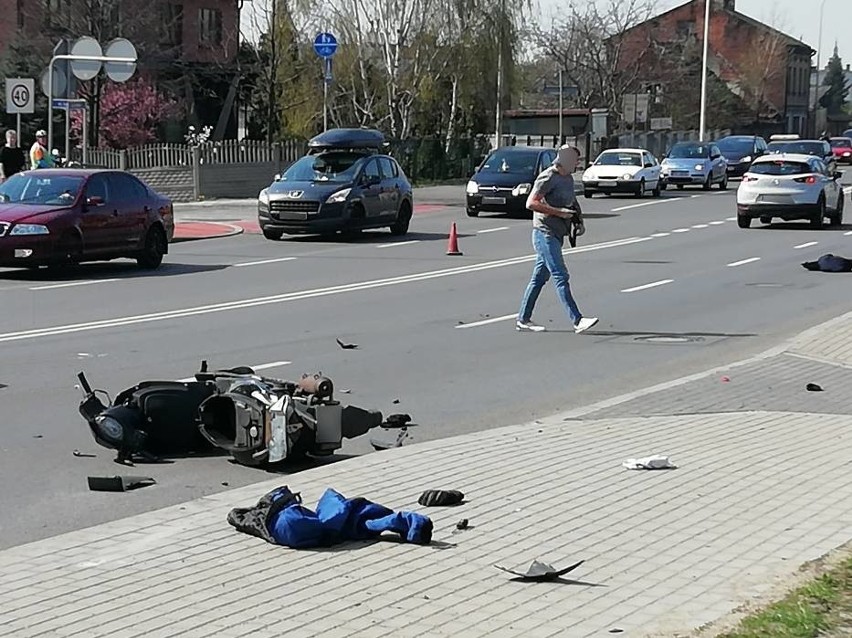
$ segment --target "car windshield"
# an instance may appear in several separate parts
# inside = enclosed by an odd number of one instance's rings
[[[641,155],[637,153],[610,152],[606,152],[601,154],[595,162],[595,165],[614,166],[643,166]]]
[[[768,149],[770,153],[778,153],[799,154],[819,156],[823,156],[824,152],[824,147],[822,142],[790,141],[784,142],[773,142],[768,145]]]
[[[690,158],[692,159],[705,158],[709,157],[709,147],[705,145],[689,144],[675,144],[671,149],[668,155],[669,158],[675,159]]]
[[[358,163],[365,155],[361,153],[346,151],[335,151],[304,157],[298,160],[285,171],[281,177],[281,182],[303,182],[307,181],[328,182],[349,182],[353,180],[358,169]]]
[[[830,143],[833,148],[848,148],[852,147],[852,139],[847,138],[843,137],[844,138],[831,138]]]
[[[812,168],[806,163],[791,161],[779,160],[777,161],[770,161],[755,163],[750,167],[749,172],[754,174],[775,175],[793,175],[809,173],[813,172]]]
[[[717,145],[724,155],[726,153],[732,154],[747,155],[753,153],[754,149],[754,140],[751,138],[742,139],[741,137],[736,139],[724,139],[717,142]]]
[[[11,204],[38,205],[58,205],[65,206],[73,204],[76,200],[84,182],[84,177],[59,175],[45,175],[37,171],[33,173],[23,173],[14,175],[0,185],[0,203]]]
[[[481,173],[498,173],[529,174],[535,172],[538,159],[539,151],[496,151],[487,158],[480,170]]]

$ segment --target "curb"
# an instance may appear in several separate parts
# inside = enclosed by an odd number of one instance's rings
[[[221,222],[186,221],[187,222],[176,222],[175,227],[175,233],[171,243],[178,243],[190,241],[197,241],[207,239],[223,238],[238,235],[244,233],[244,229],[237,225]],[[212,227],[211,231],[205,234],[199,235],[191,235],[179,236],[181,226],[185,227],[190,225]],[[217,231],[215,228],[222,229]]]

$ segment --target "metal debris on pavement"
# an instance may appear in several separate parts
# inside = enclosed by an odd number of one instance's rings
[[[358,345],[357,344],[349,343],[345,343],[338,338],[336,340],[339,346],[344,349],[357,349]]]
[[[75,457],[94,458],[96,457],[96,455],[91,453],[84,453],[80,451],[76,449],[72,452]]]
[[[676,469],[677,466],[671,463],[668,456],[656,455],[637,459],[627,459],[621,464],[628,469],[643,469],[647,470],[670,469]]]
[[[584,563],[584,559],[566,568],[559,570],[555,569],[552,565],[534,560],[527,569],[526,572],[521,572],[495,564],[494,567],[517,576],[525,580],[542,581],[554,580],[575,569]]]

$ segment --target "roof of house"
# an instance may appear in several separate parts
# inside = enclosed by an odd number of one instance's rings
[[[734,16],[739,20],[755,27],[772,33],[782,38],[791,46],[807,48],[813,56],[816,52],[814,49],[805,43],[771,26],[741,12],[734,10],[723,8],[721,10]],[[704,0],[689,0],[662,13],[656,15],[643,22],[625,30],[624,33],[627,33],[650,22],[661,18],[679,10],[688,5],[698,2],[703,4]],[[607,39],[611,39],[619,35],[615,35]]]

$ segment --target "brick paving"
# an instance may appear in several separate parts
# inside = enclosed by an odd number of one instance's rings
[[[834,361],[832,392],[814,393],[838,408],[836,414],[793,407],[785,375],[816,371],[826,364],[788,355],[737,368],[737,376],[755,384],[762,365],[782,411],[750,406],[746,410],[665,414],[554,419],[374,453],[0,552],[0,635],[7,637],[190,637],[285,636],[291,637],[444,636],[608,636],[683,635],[773,591],[794,575],[800,563],[818,558],[852,538],[852,474],[848,470],[852,416],[841,411],[847,350],[832,346],[827,338],[811,335],[793,345],[797,354]],[[276,547],[234,531],[225,520],[230,507],[253,504],[268,489],[286,483],[312,507],[326,487],[430,515],[435,523],[434,545],[425,547],[391,542],[353,543],[313,552]],[[492,565],[524,567],[535,557],[560,567],[585,558],[568,583],[521,583]],[[425,508],[416,504],[420,492],[431,488],[464,490],[467,503],[452,508]],[[632,471],[620,467],[625,458],[656,453],[670,455],[678,470]],[[716,376],[669,389],[672,395],[701,396],[701,383],[720,384]],[[852,342],[852,320],[832,326],[830,339]],[[466,517],[473,528],[459,532],[454,525]],[[685,411],[674,399],[672,409]]]

